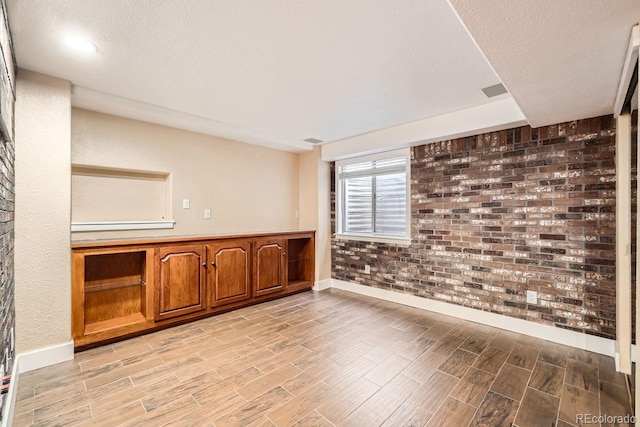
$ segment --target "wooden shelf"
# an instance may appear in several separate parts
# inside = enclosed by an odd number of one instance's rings
[[[146,318],[144,317],[142,313],[136,313],[129,315],[87,324],[85,325],[84,330],[85,335],[95,333],[120,327],[132,324],[146,322]]]
[[[127,280],[120,280],[98,284],[92,285],[85,285],[85,293],[103,292],[118,289],[141,286],[146,286],[145,282],[139,279],[134,278]]]

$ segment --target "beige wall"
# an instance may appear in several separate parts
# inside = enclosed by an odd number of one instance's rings
[[[15,106],[16,173],[15,256],[16,353],[21,353],[53,345],[67,343],[71,340],[70,321],[70,148],[70,86],[69,82],[20,69],[17,79],[17,98]]]
[[[331,278],[330,251],[330,244],[331,240],[330,229],[330,176],[329,163],[322,161],[320,157],[321,153],[320,147],[316,147],[313,151],[300,153],[300,201],[299,205],[300,217],[300,228],[316,230],[316,280],[322,280]]]
[[[317,227],[317,239],[318,255],[316,258],[316,267],[318,280],[331,279],[331,201],[330,197],[331,185],[330,162],[322,161],[319,157],[318,162],[318,184],[317,188],[318,194],[318,209],[319,215]]]
[[[300,155],[98,113],[70,107],[70,83],[21,69],[18,80],[16,110],[16,231],[15,264],[16,286],[16,351],[21,353],[67,342],[71,339],[70,322],[70,240],[152,237],[171,235],[198,235],[274,231],[306,228],[319,229],[319,216],[328,218],[329,212],[320,215],[317,180],[323,165],[316,150],[311,158],[315,180],[308,189],[309,199],[300,197]],[[169,211],[176,222],[175,229],[76,233],[70,236],[71,214],[71,164],[143,171],[170,173]],[[315,212],[313,221],[302,224],[294,215],[302,206]],[[213,220],[204,219],[204,208],[212,209]],[[328,260],[328,249],[318,253],[318,259]],[[190,199],[191,209],[182,209],[183,198]],[[322,277],[323,273],[328,268],[319,266],[317,275]],[[117,206],[120,216],[128,206]],[[132,188],[125,185],[120,190],[126,192]],[[319,239],[329,240],[320,234]]]
[[[152,237],[171,235],[205,235],[299,229],[299,221],[294,217],[298,207],[298,154],[270,149],[157,125],[74,108],[71,114],[72,163],[113,168],[170,173],[171,190],[169,214],[176,224],[173,230],[150,230],[73,233],[72,240],[115,238]],[[128,206],[115,206],[119,219]],[[204,219],[204,209],[211,209],[213,220]],[[190,199],[190,209],[182,209],[182,199]],[[123,186],[121,191],[126,192],[130,188]]]

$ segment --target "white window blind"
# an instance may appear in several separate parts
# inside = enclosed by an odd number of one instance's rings
[[[354,159],[337,163],[338,215],[339,233],[353,235],[378,236],[405,239],[409,237],[408,203],[408,184],[409,157],[408,150],[399,155],[396,151],[388,157],[379,158],[363,161]]]

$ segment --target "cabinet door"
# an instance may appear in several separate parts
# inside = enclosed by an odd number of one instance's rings
[[[170,246],[156,249],[156,288],[155,297],[156,307],[155,320],[161,320],[200,311],[206,309],[205,288],[205,278],[206,258],[204,245],[185,245],[181,246]]]
[[[212,307],[218,306],[250,298],[250,241],[239,240],[212,244],[208,246],[210,263],[209,267],[210,303]]]
[[[286,254],[284,250],[284,240],[280,239],[262,239],[255,242],[254,269],[254,295],[259,296],[273,293],[282,292],[284,288],[286,262],[285,258]]]

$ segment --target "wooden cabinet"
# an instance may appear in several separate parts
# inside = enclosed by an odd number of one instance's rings
[[[315,243],[313,238],[308,236],[303,236],[299,237],[293,237],[287,240],[287,247],[286,251],[287,255],[287,272],[286,291],[295,291],[307,289],[313,286],[315,278]]]
[[[142,248],[128,247],[110,251],[99,249],[73,253],[72,260],[72,329],[73,337],[81,344],[85,341],[97,341],[110,337],[113,333],[124,334],[132,331],[146,328],[152,320],[151,300],[152,292],[148,291],[147,278],[151,276],[153,260],[152,253]]]
[[[76,349],[82,349],[155,330],[310,289],[313,284],[315,235],[313,231],[292,232],[226,236],[192,237],[147,240],[73,243],[72,248],[72,332]]]
[[[207,309],[205,288],[206,272],[206,254],[204,245],[181,245],[156,249],[156,307],[155,320],[162,320]]]
[[[208,275],[210,307],[215,307],[234,302],[245,300],[251,297],[250,289],[251,285],[251,246],[249,240],[232,240],[214,244],[208,245],[208,254],[209,270]]]
[[[281,292],[284,290],[285,280],[286,261],[285,242],[283,239],[259,239],[254,242],[255,247],[254,254],[254,296],[257,296]]]

